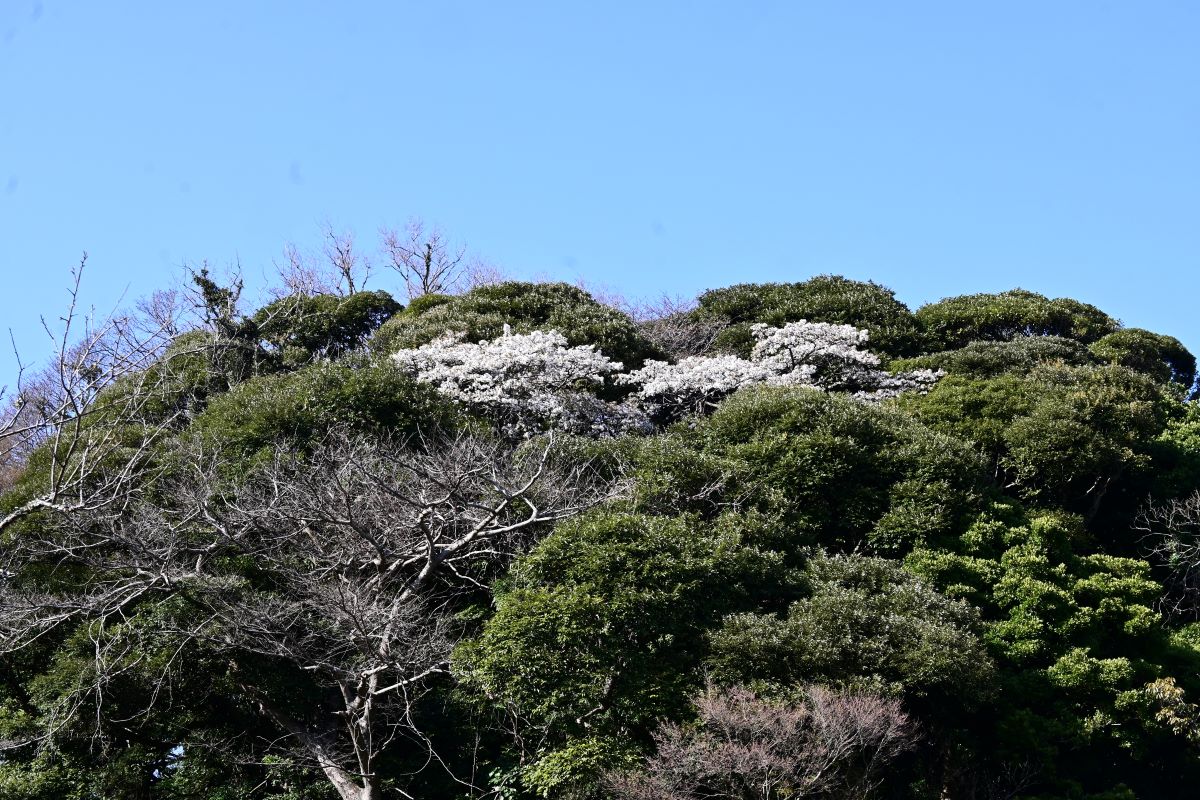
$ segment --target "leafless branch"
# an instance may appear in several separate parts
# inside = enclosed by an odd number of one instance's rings
[[[1150,502],[1140,512],[1133,527],[1142,534],[1142,542],[1149,556],[1164,572],[1164,595],[1159,599],[1162,612],[1174,618],[1190,621],[1200,620],[1200,490],[1184,498],[1161,503]]]
[[[454,614],[549,525],[609,498],[617,488],[589,467],[556,459],[553,441],[517,450],[500,442],[466,436],[390,444],[334,431],[317,451],[303,459],[285,448],[247,479],[231,486],[222,476],[220,455],[195,442],[176,459],[187,471],[160,478],[153,502],[130,494],[121,508],[76,509],[24,537],[2,557],[0,576],[17,576],[31,564],[43,565],[38,583],[0,578],[0,653],[16,650],[65,625],[87,627],[95,641],[95,666],[60,714],[65,720],[83,706],[100,709],[106,684],[133,667],[138,651],[112,633],[144,607],[159,607],[157,634],[181,647],[189,642],[235,658],[255,657],[307,676],[328,701],[306,718],[294,718],[269,694],[246,682],[242,692],[346,798],[375,797],[374,765],[379,753],[397,738],[424,741],[414,721],[413,707],[448,670],[448,656],[461,633]],[[250,579],[238,563],[253,563],[257,573],[271,576],[268,589]],[[167,602],[182,600],[189,612],[165,612]]]
[[[72,273],[68,307],[56,326],[42,320],[44,329],[55,351],[49,366],[35,373],[20,367],[16,391],[0,423],[0,444],[8,470],[17,469],[35,450],[46,452],[45,479],[30,498],[0,517],[0,531],[42,509],[62,514],[118,506],[125,500],[146,464],[150,448],[174,422],[148,411],[157,396],[155,384],[165,379],[165,371],[150,372],[179,328],[172,298],[159,297],[152,306],[153,315],[134,316],[114,314],[100,319],[82,307],[80,291],[87,256]]]
[[[428,294],[452,292],[459,288],[465,271],[469,265],[465,261],[466,251],[464,247],[452,249],[439,229],[426,230],[423,221],[413,219],[407,224],[403,232],[385,228],[380,232],[390,265],[403,279],[410,300]]]
[[[872,695],[836,693],[817,687],[808,687],[801,703],[791,703],[762,699],[743,687],[720,688],[710,685],[696,700],[700,728],[664,723],[655,736],[657,751],[638,772],[608,774],[606,782],[615,796],[624,800],[702,800],[707,798],[777,800],[789,797],[865,798],[871,795],[880,782],[885,766],[916,743],[916,732],[896,701]]]
[[[637,322],[643,335],[675,360],[706,354],[710,350],[720,332],[727,326],[722,320],[698,318],[693,312],[696,306],[694,301],[664,296],[655,301],[638,303],[632,306],[628,312]]]

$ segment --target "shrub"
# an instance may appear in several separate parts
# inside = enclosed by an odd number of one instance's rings
[[[1089,349],[1096,358],[1107,363],[1123,366],[1147,375],[1162,383],[1171,382],[1186,390],[1191,390],[1196,379],[1196,358],[1175,338],[1136,328],[1127,328],[1108,334],[1092,344]]]
[[[1054,364],[1081,366],[1096,363],[1096,358],[1086,346],[1074,340],[1056,336],[1020,336],[1009,341],[976,341],[956,350],[943,351],[922,356],[893,362],[891,368],[895,370],[930,369],[942,370],[950,374],[973,378],[990,378],[1007,373],[1024,374],[1041,365]]]
[[[806,566],[804,576],[811,588],[808,596],[792,605],[783,616],[753,613],[732,615],[713,636],[711,664],[717,679],[739,682],[763,680],[782,686],[808,682],[847,686],[970,707],[991,693],[993,666],[977,633],[982,629],[977,612],[964,602],[949,600],[892,561],[859,556],[817,557]]]
[[[663,354],[642,335],[634,321],[624,313],[599,303],[587,292],[564,283],[540,283],[506,282],[477,288],[454,298],[440,298],[418,307],[418,312],[397,314],[382,326],[372,342],[372,350],[386,353],[419,347],[451,333],[461,334],[467,343],[495,339],[503,334],[505,324],[515,333],[554,330],[565,336],[570,346],[593,345],[607,357],[636,369],[648,358],[663,358]]]
[[[746,357],[753,343],[749,330],[750,323],[762,323],[776,327],[801,320],[854,326],[868,331],[873,349],[889,358],[913,355],[921,350],[921,333],[912,312],[895,298],[893,291],[876,283],[855,281],[840,276],[824,275],[799,283],[740,284],[703,293],[698,300],[697,316],[724,319],[731,326],[718,337],[717,348]]]
[[[318,363],[289,374],[270,375],[252,379],[213,400],[195,422],[192,429],[224,450],[231,459],[231,468],[243,468],[247,460],[279,443],[305,449],[317,443],[329,429],[340,426],[402,437],[454,426],[455,416],[451,406],[431,388],[418,383],[389,361],[354,363]]]
[[[359,292],[346,296],[324,294],[309,296],[298,295],[281,298],[263,307],[252,317],[261,337],[280,351],[298,351],[305,361],[314,356],[337,357],[363,346],[380,326],[403,308],[386,291]]]
[[[1021,336],[1058,336],[1090,343],[1118,329],[1119,323],[1096,307],[1068,298],[1051,299],[1019,288],[995,294],[980,294],[957,296],[926,305],[917,310],[916,317],[932,345],[948,350],[960,348],[978,340],[1005,341]]]

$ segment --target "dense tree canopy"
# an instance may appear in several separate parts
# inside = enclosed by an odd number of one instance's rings
[[[824,275],[800,283],[782,284],[742,284],[704,292],[698,299],[697,315],[718,317],[731,326],[718,337],[716,346],[735,352],[748,351],[751,340],[748,335],[750,323],[762,323],[776,326],[801,320],[838,324],[848,324],[868,331],[874,349],[882,355],[895,357],[915,354],[921,349],[922,337],[919,326],[911,311],[894,297],[894,292],[876,283],[855,281],[840,276]]]
[[[887,287],[830,275],[788,284],[743,284],[704,292],[695,304],[630,315],[564,283],[493,282],[458,294],[429,277],[416,249],[403,309],[386,291],[364,291],[353,263],[328,280],[306,273],[250,312],[239,286],[200,272],[174,314],[161,307],[81,331],[68,311],[56,361],[17,380],[0,427],[0,799],[377,800],[381,798],[643,800],[854,798],[1081,800],[1193,797],[1200,786],[1200,437],[1195,358],[1172,336],[1126,327],[1087,303],[1020,290],[950,298],[910,312]]]
[[[459,296],[427,296],[419,299],[384,324],[375,337],[374,349],[385,352],[424,345],[451,332],[462,333],[467,341],[491,340],[501,336],[507,324],[515,333],[527,333],[534,330],[557,331],[573,346],[591,344],[607,356],[629,368],[637,368],[645,359],[662,356],[625,313],[600,303],[582,289],[564,283],[541,283],[505,282],[479,287]]]
[[[1067,298],[1051,299],[1039,294],[1019,289],[994,294],[976,294],[950,298],[926,305],[917,310],[916,317],[928,340],[937,350],[964,347],[974,341],[1005,341],[1021,336],[1058,336],[1089,343],[1115,331],[1120,327],[1118,322],[1094,306]]]

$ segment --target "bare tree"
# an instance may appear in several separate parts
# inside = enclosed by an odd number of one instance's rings
[[[586,465],[560,461],[553,444],[515,449],[494,441],[464,436],[441,441],[382,443],[337,432],[305,459],[281,448],[273,461],[233,487],[222,477],[221,456],[195,444],[177,462],[191,465],[188,473],[161,480],[155,502],[135,501],[119,511],[106,508],[62,515],[5,552],[0,576],[20,574],[29,564],[41,564],[51,577],[41,587],[0,578],[0,653],[15,650],[64,625],[84,626],[96,643],[93,673],[63,705],[51,723],[62,726],[80,707],[103,708],[104,686],[142,656],[111,631],[146,608],[156,637],[181,652],[190,642],[235,662],[252,656],[309,681],[320,700],[305,710],[247,680],[240,683],[241,701],[273,724],[295,753],[322,771],[343,799],[369,800],[380,796],[374,762],[398,738],[429,747],[414,718],[414,705],[448,670],[448,657],[458,634],[454,613],[547,525],[603,501],[617,489]],[[69,593],[52,589],[59,570],[79,577]],[[249,564],[267,580],[256,582],[234,564]]]
[[[473,256],[467,263],[458,283],[457,288],[467,291],[482,287],[495,285],[513,279],[511,275],[500,267],[489,261]]]
[[[1041,770],[1034,762],[1027,760],[1003,762],[990,767],[978,762],[966,761],[953,767],[949,766],[943,777],[943,796],[961,797],[965,800],[1015,800],[1028,795],[1029,790],[1039,783]]]
[[[310,296],[337,293],[339,288],[338,282],[321,263],[308,257],[293,243],[288,243],[284,249],[284,263],[275,265],[279,280],[279,288],[274,292],[278,297],[293,296]]]
[[[1138,514],[1134,527],[1143,534],[1143,542],[1151,559],[1164,570],[1164,595],[1159,599],[1162,612],[1178,619],[1193,621],[1200,620],[1200,490],[1184,498],[1161,503],[1149,502]]]
[[[281,288],[274,293],[278,296],[294,296],[307,297],[323,294],[344,296],[364,290],[372,274],[372,262],[357,249],[354,234],[349,231],[337,231],[329,221],[321,226],[322,243],[319,255],[305,254],[294,244],[289,243],[284,250],[285,263],[276,265]]]
[[[675,360],[708,353],[722,330],[727,327],[727,322],[718,319],[698,317],[695,312],[696,302],[664,296],[655,301],[649,301],[637,304],[629,312],[637,322],[643,335]]]
[[[0,532],[20,520],[43,510],[64,514],[121,505],[128,497],[146,466],[150,449],[172,426],[175,420],[149,411],[167,374],[166,370],[151,371],[178,330],[178,318],[167,297],[159,297],[151,307],[153,315],[132,316],[115,313],[101,318],[81,307],[80,289],[87,255],[73,271],[67,310],[54,327],[43,318],[43,328],[54,350],[50,365],[31,372],[20,361],[15,390],[0,421],[0,441],[10,475],[36,449],[47,453],[44,482],[33,489],[33,496],[0,517]]]
[[[365,286],[370,274],[370,265],[368,261],[355,252],[353,234],[348,232],[339,233],[333,229],[332,225],[327,223],[324,229],[324,243],[323,252],[328,262],[340,279],[340,284],[346,294],[353,294]]]
[[[384,228],[381,232],[390,267],[401,275],[410,300],[428,294],[452,292],[458,288],[467,268],[465,247],[451,248],[438,228],[427,230],[422,220],[413,219],[407,224],[403,232]]]
[[[589,292],[597,301],[623,312],[633,319],[643,335],[674,361],[708,353],[721,331],[728,327],[728,321],[720,318],[696,315],[697,304],[695,300],[663,294],[656,299],[631,299],[608,286],[593,284],[581,279],[575,282],[579,288]]]
[[[915,744],[916,734],[897,701],[866,694],[836,693],[810,686],[799,703],[765,700],[742,687],[720,688],[710,685],[696,700],[700,728],[663,724],[655,736],[657,751],[639,772],[609,774],[606,782],[615,796],[624,800],[778,800],[791,797],[867,798],[874,792],[888,763]]]

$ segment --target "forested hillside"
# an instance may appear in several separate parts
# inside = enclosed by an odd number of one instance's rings
[[[0,796],[3,800],[433,798],[668,800],[826,798],[1151,800],[1200,794],[1200,429],[1194,356],[1171,335],[1128,327],[1091,304],[1020,290],[949,298],[911,310],[883,286],[836,277],[711,289],[689,304],[609,305],[566,283],[484,282],[456,289],[428,250],[409,264],[407,291],[364,290],[352,268],[291,276],[255,309],[239,285],[199,270],[181,295],[160,294],[128,316],[90,321],[70,310],[53,364],[10,379],[0,437]]]

